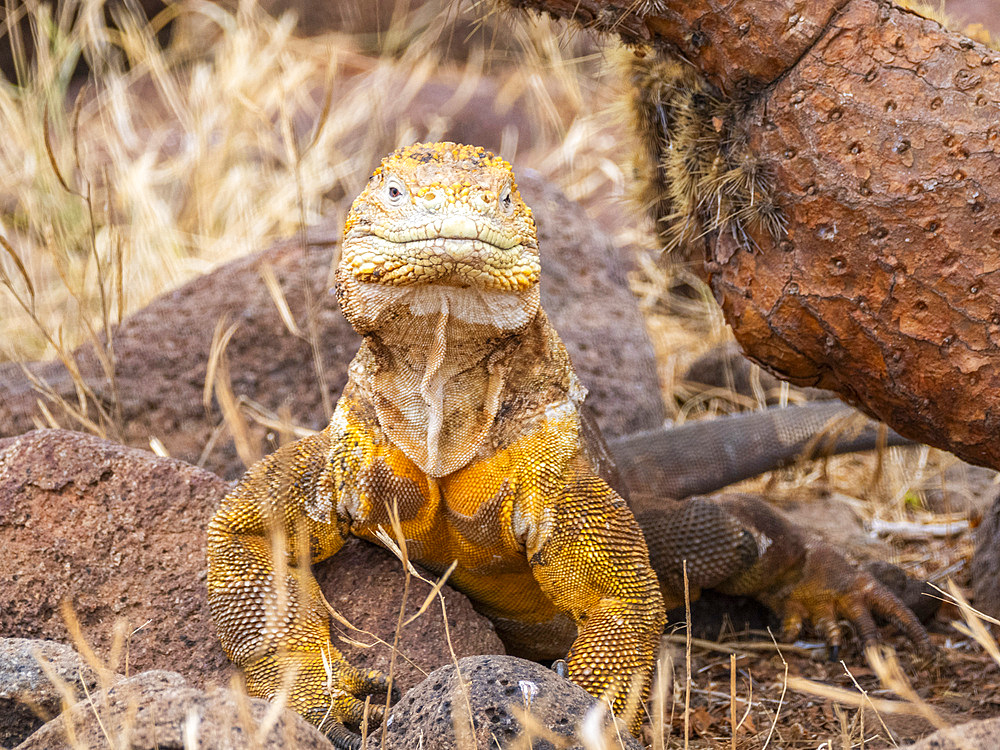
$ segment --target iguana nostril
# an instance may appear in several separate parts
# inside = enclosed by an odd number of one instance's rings
[[[444,204],[446,196],[444,190],[435,190],[431,189],[418,195],[422,207],[430,211],[435,211],[441,208]]]

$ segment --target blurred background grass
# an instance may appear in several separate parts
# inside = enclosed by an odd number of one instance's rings
[[[623,179],[611,128],[609,76],[604,50],[593,41],[520,14],[501,15],[490,6],[419,4],[303,4],[299,23],[293,10],[275,19],[252,1],[233,8],[201,1],[165,8],[147,25],[123,3],[102,7],[100,0],[69,1],[54,18],[48,7],[34,0],[15,6],[23,20],[8,25],[14,56],[5,66],[22,85],[0,84],[0,123],[6,136],[0,144],[0,233],[5,239],[0,255],[0,358],[30,360],[53,357],[59,345],[71,349],[157,295],[225,261],[288,237],[326,216],[341,215],[381,156],[401,144],[440,137],[449,124],[482,111],[484,98],[508,118],[496,118],[488,137],[515,163],[529,164],[562,185],[573,197],[621,195]],[[156,34],[169,20],[171,40],[162,47]],[[312,24],[329,30],[307,37],[295,32]]]
[[[340,218],[380,158],[397,146],[447,135],[497,149],[520,170],[532,168],[582,204],[615,240],[652,336],[667,413],[677,422],[760,405],[744,395],[693,390],[683,374],[699,355],[732,338],[709,292],[684,270],[662,262],[646,219],[626,201],[631,147],[619,99],[616,47],[543,18],[502,11],[492,2],[273,2],[265,8],[251,0],[238,5],[192,0],[173,6],[145,5],[146,19],[130,1],[68,0],[55,11],[35,0],[4,6],[6,37],[0,40],[0,133],[0,361],[24,362],[59,357],[66,363],[80,344],[95,344],[113,371],[113,352],[101,343],[122,317],[215,266],[306,231],[323,218]],[[745,483],[741,489],[766,490],[770,499],[842,548],[857,552],[864,544],[862,522],[873,519],[931,521],[979,513],[995,482],[946,454],[920,447],[816,462]],[[939,580],[960,575],[972,549],[969,534],[943,539],[890,537],[893,559],[921,577]],[[953,0],[949,10],[959,25],[975,21],[1000,30],[1000,0]],[[679,281],[687,293],[672,294]]]

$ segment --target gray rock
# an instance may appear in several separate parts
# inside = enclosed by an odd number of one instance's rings
[[[551,732],[566,737],[576,737],[579,725],[589,710],[597,706],[597,701],[581,688],[558,676],[555,672],[536,663],[508,656],[481,656],[459,659],[458,665],[467,695],[463,692],[455,666],[441,667],[408,693],[392,708],[384,747],[388,750],[459,750],[506,748],[524,734],[525,729],[517,713],[527,708],[534,720]],[[554,750],[555,746],[549,741],[535,738],[531,743],[532,750]],[[624,733],[622,748],[640,748],[639,742]],[[469,725],[468,713],[469,707],[476,723],[474,736]],[[606,717],[603,725],[608,728],[610,719]],[[373,734],[376,740],[380,736],[377,729]],[[578,743],[566,747],[581,748]]]
[[[71,646],[48,640],[13,638],[0,638],[0,748],[16,745],[61,711],[64,698],[69,705],[79,700],[86,691],[94,691],[98,683],[98,676]],[[118,676],[106,675],[107,680],[116,681]]]
[[[984,720],[975,721],[940,730],[913,744],[906,746],[900,750],[966,750],[992,748],[1000,747],[1000,718],[993,718]]]
[[[132,750],[182,750],[193,747],[216,750],[242,750],[249,747],[268,749],[330,750],[332,746],[325,736],[299,716],[287,710],[266,719],[272,705],[265,701],[240,696],[232,691],[218,688],[206,692],[188,685],[182,676],[172,672],[150,671],[122,681],[109,689],[92,695],[90,700],[80,702],[30,736],[16,750],[54,750],[63,748],[104,750],[112,742],[114,747],[126,747]]]
[[[973,594],[973,603],[976,608],[988,615],[995,617],[1000,616],[1000,497],[996,498],[975,533],[975,547],[971,563],[971,571]]]

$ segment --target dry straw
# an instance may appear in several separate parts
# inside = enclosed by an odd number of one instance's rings
[[[40,41],[30,62],[18,33],[11,27],[20,85],[0,85],[0,173],[0,357],[19,362],[55,357],[63,361],[76,387],[68,401],[42,381],[36,381],[42,422],[119,438],[124,433],[115,395],[114,325],[164,291],[231,259],[293,235],[307,243],[310,224],[342,213],[380,157],[400,144],[442,135],[446,120],[418,126],[408,115],[424,87],[432,79],[459,83],[443,109],[455,116],[486,79],[496,84],[496,101],[524,114],[533,132],[504,131],[504,154],[518,164],[530,164],[596,213],[620,204],[629,169],[622,161],[622,126],[613,103],[620,84],[603,47],[584,36],[516,14],[500,17],[493,5],[480,2],[469,12],[455,4],[443,15],[401,10],[376,41],[334,33],[309,40],[295,37],[293,18],[272,19],[249,1],[232,10],[207,2],[188,3],[189,36],[164,51],[154,33],[176,10],[146,26],[119,12],[117,29],[106,26],[99,0],[60,3],[56,17],[41,0],[27,0],[17,6]],[[638,252],[632,280],[656,348],[665,399],[678,422],[761,405],[760,394],[693,393],[682,374],[694,357],[731,338],[709,290],[681,267],[666,268],[653,253]],[[839,514],[900,520],[919,513],[924,494],[943,484],[955,461],[941,454],[893,449],[878,459],[838,458],[747,484],[782,500],[816,501],[821,487]],[[711,646],[685,635],[685,691],[676,693],[673,657],[662,658],[652,698],[652,746],[667,748],[675,719],[690,724],[689,701],[701,694],[691,657],[722,648],[730,669],[726,708],[730,747],[777,746],[788,712],[772,713],[767,737],[753,738],[753,718],[762,721],[778,694],[737,696],[735,664],[775,644],[758,642]],[[759,211],[768,180],[732,141],[724,161],[698,160],[700,189],[677,182],[673,199],[696,207],[713,227],[749,205]],[[225,416],[202,455],[225,433],[235,436],[244,461],[254,461],[260,448],[244,437],[248,419],[297,437],[308,431],[233,394],[226,369],[225,346],[233,329],[220,320],[204,394]],[[903,699],[894,701],[789,679],[779,690],[811,692],[857,710],[927,712],[914,701],[889,658],[873,662],[882,680]],[[118,630],[105,667],[67,609],[73,641],[101,676],[128,666],[128,637]],[[696,145],[716,139],[710,98],[695,100],[689,86],[680,111]],[[261,270],[288,334],[307,339],[317,350],[316,321],[294,319],[276,277]],[[71,354],[80,345],[93,347],[110,387],[110,400],[82,377]],[[621,248],[651,246],[649,225],[633,217],[607,226]],[[918,573],[949,573],[955,568],[926,551],[906,553],[905,562]],[[974,614],[961,605],[966,630],[996,659],[997,647]],[[681,222],[672,236],[685,240],[704,230]],[[594,748],[617,747],[616,737],[587,737]],[[527,714],[522,723],[535,738],[548,736]],[[72,689],[52,675],[68,706],[75,699]],[[84,707],[103,722],[106,709],[91,699]],[[72,73],[82,59],[92,72],[84,82]],[[409,577],[416,575],[400,543],[395,546]],[[374,635],[352,629],[360,645],[378,642]],[[438,581],[419,610],[440,600]],[[237,720],[249,726],[249,704],[244,700]],[[193,719],[186,729],[193,744],[201,729]],[[66,727],[70,746],[77,746],[71,717]],[[862,492],[874,478],[875,493]]]

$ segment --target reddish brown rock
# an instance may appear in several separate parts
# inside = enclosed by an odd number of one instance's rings
[[[0,571],[0,631],[6,636],[46,638],[72,643],[60,610],[63,600],[70,602],[87,638],[106,659],[116,619],[125,618],[131,631],[141,627],[129,640],[129,669],[169,668],[210,681],[223,677],[226,660],[214,638],[206,604],[204,539],[207,521],[228,486],[213,474],[174,460],[156,458],[152,454],[118,446],[78,433],[46,430],[7,441],[0,456],[0,532],[6,563]]]
[[[359,667],[378,669],[388,674],[404,586],[403,564],[390,554],[359,540],[351,540],[334,557],[316,566],[316,575],[325,596],[332,607],[349,621],[356,630],[335,622],[332,627],[335,637],[334,641],[351,663]],[[420,682],[433,670],[452,662],[448,641],[458,657],[476,654],[504,654],[504,648],[491,623],[476,613],[466,596],[446,586],[419,618],[401,629],[394,669],[396,684],[403,693]],[[431,585],[412,577],[404,621],[417,612],[431,591]],[[422,573],[429,581],[437,581],[434,575]],[[442,606],[447,613],[447,631],[444,620]]]
[[[289,241],[258,254],[234,261],[161,297],[142,310],[128,317],[115,333],[116,387],[126,442],[145,449],[151,436],[161,439],[170,455],[204,465],[229,478],[238,478],[243,469],[228,431],[203,454],[222,418],[215,405],[207,411],[201,401],[213,336],[220,320],[238,326],[227,349],[232,388],[237,397],[248,397],[274,411],[284,407],[293,421],[318,430],[326,421],[310,345],[287,331],[259,273],[268,266],[281,284],[293,314],[305,327],[307,315],[306,293],[312,294],[312,310],[323,346],[321,352],[330,398],[334,400],[346,381],[346,366],[356,350],[358,340],[327,291],[325,281],[337,233],[332,224],[312,231],[306,248]],[[0,365],[0,424],[8,435],[31,429],[38,396],[15,364]],[[75,353],[83,375],[104,402],[112,405],[117,397],[88,345]],[[61,395],[72,398],[73,384],[60,362],[51,362],[31,367]],[[258,452],[267,452],[267,430],[250,428]]]
[[[181,673],[197,687],[228,682],[230,669],[216,637],[207,605],[205,543],[207,523],[229,485],[216,476],[176,460],[156,457],[147,452],[122,447],[79,433],[47,430],[0,442],[0,541],[6,561],[0,569],[0,636],[73,641],[61,614],[62,601],[68,601],[79,619],[84,637],[104,660],[108,659],[116,619],[128,622],[128,670],[169,669]],[[343,615],[391,644],[404,582],[400,563],[390,554],[354,539],[341,554],[316,567],[327,597]],[[397,659],[397,678],[403,690],[420,681],[427,672],[452,660],[438,602],[404,630],[400,648],[407,659]],[[458,655],[503,652],[491,624],[473,611],[466,597],[447,587],[443,591],[449,617],[451,645]],[[345,655],[359,663],[388,667],[388,647],[365,649],[344,645]],[[427,584],[413,582],[408,615],[416,610],[430,589]],[[355,641],[372,642],[373,636],[353,633]],[[124,672],[126,664],[110,665]]]

